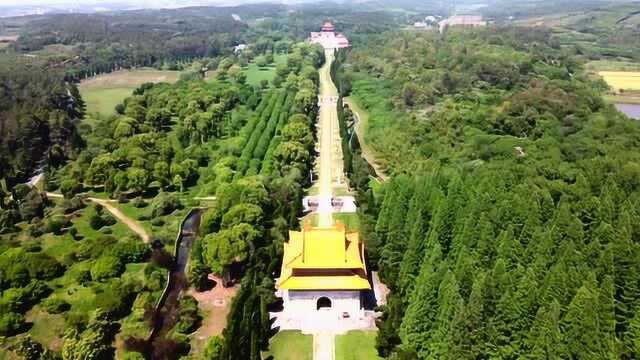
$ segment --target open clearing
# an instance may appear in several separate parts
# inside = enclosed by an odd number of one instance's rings
[[[380,359],[375,348],[376,331],[361,331],[357,330],[355,331],[350,331],[343,335],[337,335],[335,339],[336,353],[335,360],[355,360],[366,359],[371,360]]]
[[[226,288],[222,286],[222,279],[209,273],[209,279],[215,282],[215,286],[208,290],[201,292],[196,291],[194,288],[190,288],[187,293],[195,298],[198,302],[198,306],[203,314],[203,320],[201,326],[191,336],[192,353],[201,353],[206,345],[206,343],[210,337],[220,335],[226,326],[227,320],[227,316],[230,311],[232,302],[239,288],[238,284],[232,287]]]
[[[270,84],[273,79],[275,75],[275,65],[282,64],[286,63],[287,55],[285,54],[275,54],[274,57],[274,64],[268,66],[263,68],[258,67],[254,62],[249,64],[244,70],[247,76],[247,83],[253,86],[259,86],[262,80],[267,80]]]
[[[131,95],[134,89],[145,83],[151,82],[154,83],[166,82],[171,83],[176,82],[179,78],[180,72],[176,71],[164,71],[149,69],[139,69],[137,70],[123,70],[97,76],[93,78],[82,81],[79,87],[80,92],[86,104],[88,114],[93,114],[97,113],[107,116],[115,113],[115,106],[120,103],[127,97]]]
[[[640,72],[620,71],[601,71],[598,73],[613,89],[618,90],[622,89],[625,90],[640,90]]]
[[[270,341],[269,351],[262,354],[262,359],[285,360],[312,360],[313,346],[313,336],[309,335],[304,335],[299,331],[295,331],[285,330],[274,335]]]

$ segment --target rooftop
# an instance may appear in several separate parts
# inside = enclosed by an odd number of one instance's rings
[[[358,232],[347,233],[344,224],[337,222],[334,227],[324,228],[305,225],[302,231],[289,231],[289,241],[284,243],[284,252],[281,276],[278,284],[278,288],[285,289],[309,290],[316,289],[369,289],[370,287],[367,277],[366,266],[364,260],[364,244],[360,241]]]

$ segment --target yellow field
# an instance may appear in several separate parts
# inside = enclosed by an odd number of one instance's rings
[[[598,73],[612,88],[614,88],[616,91],[621,89],[628,90],[640,90],[640,72],[614,71],[602,71]]]

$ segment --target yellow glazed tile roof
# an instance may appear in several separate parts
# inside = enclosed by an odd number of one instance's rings
[[[333,228],[313,228],[306,225],[302,231],[289,231],[289,241],[284,244],[284,253],[281,275],[278,285],[280,289],[369,289],[370,285],[366,276],[366,266],[364,262],[364,247],[359,238],[358,233],[347,233],[343,224],[338,222]],[[294,275],[294,270],[299,270],[298,275]],[[323,274],[314,274],[314,269]],[[331,274],[332,268],[337,273]],[[302,271],[306,275],[300,275]]]

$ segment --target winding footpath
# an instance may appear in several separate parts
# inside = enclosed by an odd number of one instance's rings
[[[90,197],[86,199],[98,204],[104,207],[108,211],[117,219],[123,223],[128,227],[141,238],[143,242],[148,243],[150,242],[151,238],[145,229],[135,220],[125,215],[122,211],[112,204],[115,200],[108,200]],[[63,198],[63,195],[58,193],[46,192],[46,196],[53,198]]]

